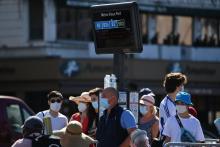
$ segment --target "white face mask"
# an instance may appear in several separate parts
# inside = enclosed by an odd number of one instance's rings
[[[178,114],[179,114],[183,113],[187,111],[187,107],[184,105],[176,105],[176,109]]]
[[[140,113],[143,115],[147,114],[148,112],[147,106],[144,106],[140,105]]]
[[[94,109],[98,109],[98,103],[99,102],[95,101],[91,103],[93,104],[92,105]]]
[[[78,105],[78,109],[80,112],[84,112],[87,108],[86,104],[83,103],[79,103]]]
[[[51,103],[50,105],[50,109],[56,112],[59,112],[61,108],[61,103],[53,102],[55,103]]]

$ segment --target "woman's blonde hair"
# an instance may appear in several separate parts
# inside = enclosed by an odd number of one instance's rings
[[[155,115],[157,114],[157,107],[153,105],[151,107],[150,105],[151,112],[152,110],[152,114]]]

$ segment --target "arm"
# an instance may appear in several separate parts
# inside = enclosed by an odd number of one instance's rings
[[[119,147],[129,147],[131,142],[130,140],[130,136],[131,132],[133,132],[137,127],[136,128],[136,123],[135,118],[132,112],[127,110],[123,112],[121,116],[121,126],[126,129],[129,135],[127,137],[121,144]]]
[[[164,144],[165,144],[171,141],[171,137],[166,136],[165,141],[164,139]]]
[[[159,129],[159,121],[155,122],[157,123],[154,123],[151,130],[152,138],[157,138],[158,137]]]

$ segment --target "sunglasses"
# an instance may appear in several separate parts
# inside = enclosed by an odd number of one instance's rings
[[[60,103],[62,101],[59,99],[51,99],[50,102],[52,103],[56,103],[54,102]]]

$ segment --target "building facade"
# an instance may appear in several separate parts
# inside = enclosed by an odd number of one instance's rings
[[[0,94],[13,95],[23,98],[36,112],[47,107],[45,97],[48,91],[56,89],[61,91],[66,97],[70,95],[78,95],[82,92],[95,87],[102,87],[105,74],[109,74],[113,72],[113,56],[109,54],[96,55],[93,40],[90,6],[94,4],[100,4],[104,2],[100,0],[93,1],[71,0],[0,0],[0,82]],[[124,85],[126,90],[138,90],[143,87],[150,87],[157,95],[157,104],[165,94],[162,83],[165,74],[172,71],[179,71],[185,73],[189,78],[189,83],[184,88],[193,95],[193,101],[199,112],[199,116],[204,124],[211,124],[215,118],[220,116],[219,102],[220,92],[220,50],[220,4],[218,1],[200,0],[192,2],[187,0],[179,7],[179,0],[156,0],[144,1],[138,1],[140,12],[140,19],[143,42],[143,52],[138,54],[130,54],[126,55],[124,71],[125,75]],[[117,1],[112,0],[108,0],[109,3]]]

